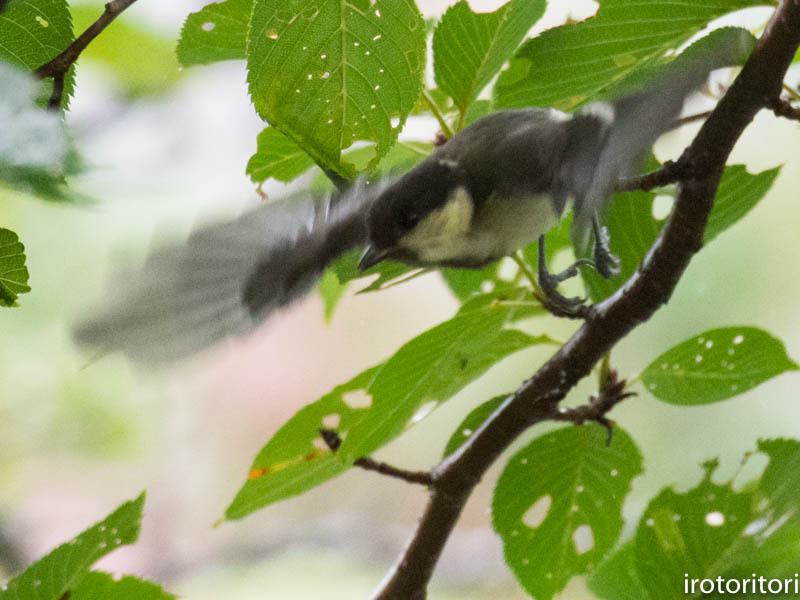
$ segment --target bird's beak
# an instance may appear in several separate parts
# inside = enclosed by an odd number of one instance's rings
[[[381,250],[372,245],[368,245],[359,262],[358,266],[358,270],[362,272],[382,261],[389,254],[389,250],[385,249]]]

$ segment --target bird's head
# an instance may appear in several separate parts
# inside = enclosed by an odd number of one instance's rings
[[[472,223],[474,208],[465,172],[456,162],[433,155],[388,188],[372,203],[367,217],[369,237],[368,245],[359,264],[359,269],[364,270],[383,260],[390,259],[420,266],[426,266],[447,263],[453,244],[459,244],[466,238]]]

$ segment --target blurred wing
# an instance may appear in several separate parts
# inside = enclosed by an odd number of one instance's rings
[[[378,193],[378,187],[357,183],[348,192],[317,202],[310,198],[287,200],[262,205],[234,221],[207,226],[193,233],[184,245],[163,248],[153,253],[139,271],[126,273],[116,279],[100,309],[77,325],[72,334],[80,345],[97,347],[107,351],[121,350],[136,362],[152,364],[173,361],[190,355],[227,336],[246,332],[262,321],[274,309],[288,304],[305,294],[330,262],[343,253],[366,242],[365,209]]]
[[[685,51],[642,89],[605,105],[600,103],[587,106],[583,112],[588,116],[606,112],[603,140],[593,140],[596,147],[590,152],[585,153],[585,160],[575,162],[571,176],[579,183],[575,195],[575,217],[573,223],[573,239],[580,254],[588,247],[592,216],[603,209],[611,194],[616,179],[636,174],[646,153],[661,134],[668,130],[679,114],[687,96],[703,84],[712,70],[740,63],[747,39],[731,40],[727,38],[710,51],[700,54]]]

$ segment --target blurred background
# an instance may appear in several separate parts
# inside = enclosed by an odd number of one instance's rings
[[[20,298],[20,308],[0,312],[0,578],[6,577],[147,488],[148,497],[140,542],[111,554],[99,567],[148,577],[189,600],[283,597],[367,598],[402,548],[424,507],[425,490],[355,470],[295,500],[274,505],[243,520],[213,527],[246,477],[254,455],[285,420],[301,407],[368,367],[385,359],[407,340],[453,314],[458,305],[435,273],[376,294],[346,295],[327,326],[317,294],[269,319],[249,337],[229,341],[166,373],[145,373],[118,356],[94,357],[76,351],[69,337],[70,322],[97,302],[107,277],[124,265],[139,263],[155,243],[183,238],[198,222],[235,215],[260,200],[244,169],[262,126],[248,99],[242,61],[180,70],[173,48],[185,16],[206,2],[140,0],[100,37],[78,64],[77,91],[66,119],[89,169],[71,185],[90,200],[77,204],[49,204],[0,187],[0,220],[25,242],[33,292]],[[615,349],[612,363],[628,378],[678,341],[710,328],[736,324],[760,326],[785,341],[790,356],[800,360],[800,315],[796,309],[800,286],[797,233],[800,222],[800,123],[777,119],[763,111],[741,139],[730,162],[747,164],[750,172],[785,165],[770,193],[750,214],[696,257],[669,304]],[[699,462],[721,455],[720,477],[729,476],[759,437],[797,436],[799,430],[798,375],[788,373],[724,403],[689,408],[664,405],[642,391],[611,414],[637,440],[646,462],[625,507],[629,532],[650,497],[667,484],[686,489],[700,478]],[[491,531],[488,510],[497,466],[475,492],[437,570],[431,592],[434,600],[527,597],[503,564],[501,542]],[[376,456],[414,470],[434,465],[458,420],[477,404],[498,393],[513,390],[547,358],[548,349],[532,349],[511,356]],[[597,8],[593,1],[552,2],[541,28],[588,16]],[[699,126],[695,124],[664,136],[656,148],[660,159],[675,158]],[[576,324],[542,317],[525,325],[528,330],[566,338]],[[433,119],[411,118],[403,135],[410,139],[430,140],[437,129]],[[131,35],[138,52],[114,56],[114,36]],[[571,599],[591,597],[577,578],[560,596]],[[446,0],[417,2],[428,18],[442,13]],[[769,10],[737,15],[738,22],[756,25],[768,17]],[[584,382],[568,399],[572,403],[584,402],[594,382]],[[276,198],[291,188],[274,182],[263,189]],[[474,9],[493,10],[503,2],[471,1]],[[103,9],[97,4],[86,6],[86,25]],[[539,426],[516,445],[547,430]]]

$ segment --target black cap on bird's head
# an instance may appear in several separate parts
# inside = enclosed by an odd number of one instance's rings
[[[406,236],[410,233],[434,211],[441,209],[448,200],[453,190],[465,185],[466,175],[459,165],[453,161],[441,158],[434,154],[383,191],[381,195],[371,204],[367,217],[368,245],[357,267],[363,271],[386,259],[395,259],[411,264],[420,263],[414,251],[404,243]]]

